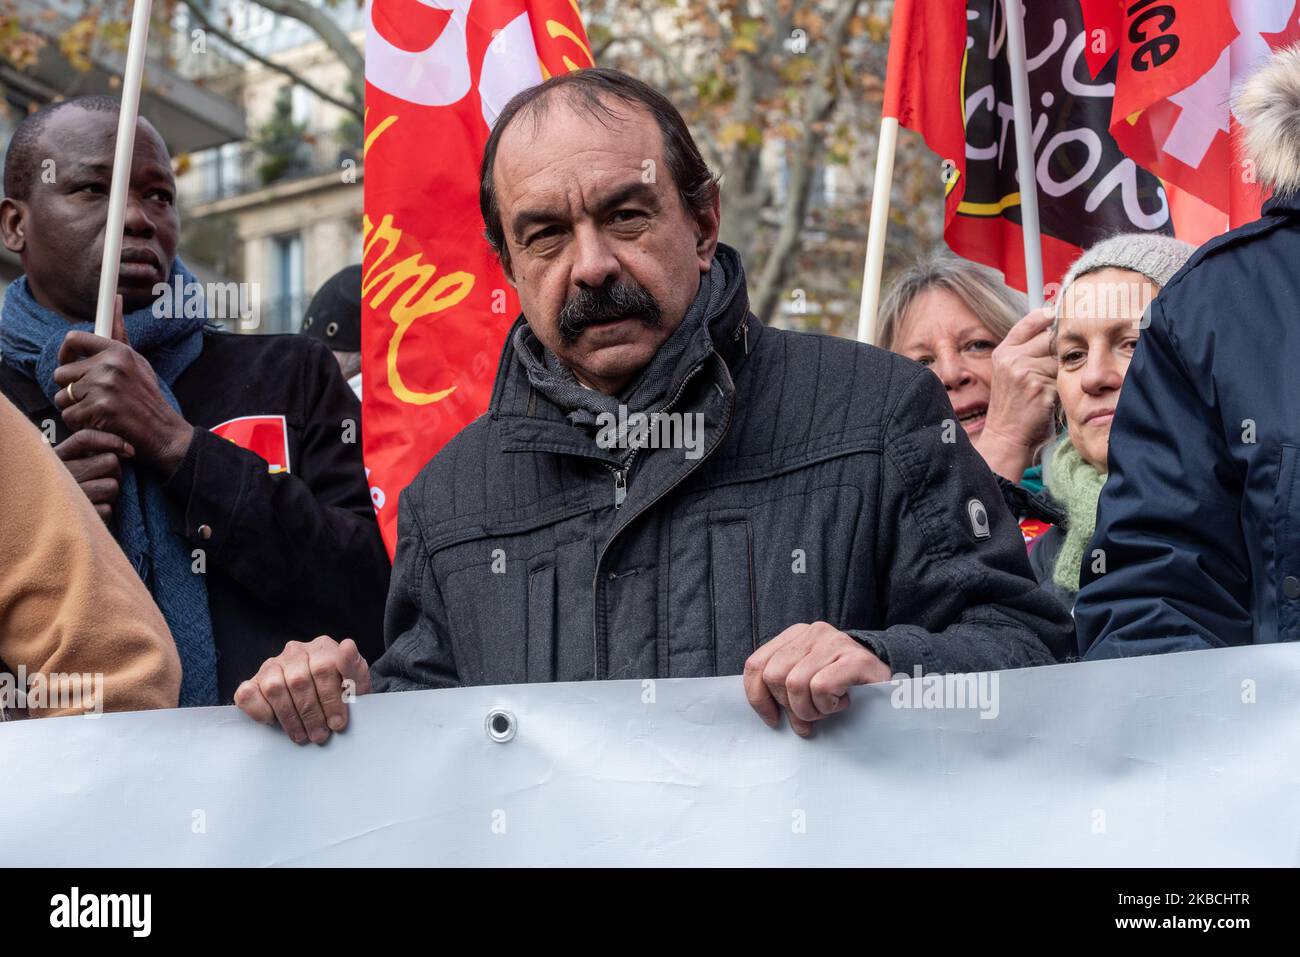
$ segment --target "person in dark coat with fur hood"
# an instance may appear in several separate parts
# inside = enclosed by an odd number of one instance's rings
[[[1139,339],[1109,437],[1109,479],[1101,495],[1096,533],[1090,544],[1075,612],[1080,651],[1091,659],[1300,640],[1300,304],[1300,45],[1274,54],[1240,89],[1233,108],[1245,131],[1244,145],[1262,184],[1274,191],[1259,220],[1205,244],[1167,285],[1149,309],[1149,325]]]

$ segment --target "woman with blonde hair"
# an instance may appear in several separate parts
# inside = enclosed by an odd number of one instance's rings
[[[998,271],[954,256],[944,255],[926,259],[898,274],[880,308],[877,321],[876,344],[928,366],[943,382],[959,423],[991,469],[999,475],[1032,491],[1041,491],[1037,455],[1054,434],[1053,419],[1056,367],[1048,342],[1050,318],[1043,310],[1030,311],[1026,296],[1007,287]]]

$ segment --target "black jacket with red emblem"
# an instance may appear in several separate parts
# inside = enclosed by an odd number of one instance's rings
[[[326,346],[298,335],[246,335],[206,332],[202,352],[172,387],[187,421],[197,428],[184,462],[162,485],[172,505],[176,528],[200,553],[194,557],[205,566],[210,611],[218,656],[220,700],[229,703],[237,686],[291,640],[308,641],[320,634],[354,638],[368,660],[383,649],[382,623],[390,566],[374,515],[361,457],[360,406]],[[32,379],[0,360],[0,391],[57,444],[70,435],[59,413]],[[272,462],[208,430],[247,416],[271,419],[262,435],[280,443],[281,416],[287,462]]]

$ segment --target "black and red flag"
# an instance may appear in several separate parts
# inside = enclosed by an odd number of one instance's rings
[[[1026,289],[1023,235],[1005,15],[1001,0],[901,0],[896,6],[884,114],[921,133],[942,160],[946,184],[945,239],[955,253],[1001,270],[1014,287]],[[1094,76],[1085,53],[1090,40],[1078,0],[1039,0],[1028,5],[1025,17],[1026,52],[1045,283],[1050,291],[1082,249],[1113,233],[1137,231],[1172,232],[1169,200],[1159,179],[1124,153],[1110,132],[1117,65],[1113,58]]]

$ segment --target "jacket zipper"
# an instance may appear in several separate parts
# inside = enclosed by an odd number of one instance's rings
[[[614,506],[616,510],[620,509],[626,497],[628,469],[632,460],[631,456],[622,469],[606,464],[606,468],[610,470],[614,478]]]
[[[643,446],[634,446],[623,463],[621,468],[605,463],[605,467],[611,471],[614,479],[614,506],[616,510],[621,508],[627,494],[627,484],[631,467]],[[667,413],[681,397],[687,385],[705,363],[701,362],[694,367],[682,380],[676,393],[657,413]]]
[[[600,638],[599,617],[601,613],[600,567],[613,538],[598,550],[596,561],[596,571],[593,582],[594,609],[593,636],[593,660],[594,676],[598,681],[602,676],[600,663]],[[634,515],[633,519],[651,508],[670,491],[688,478],[701,463],[705,461],[725,438],[729,428],[732,416],[729,409],[726,419],[722,423],[717,440],[699,459],[692,463],[685,473],[671,486],[642,507],[641,511]],[[680,397],[686,385],[705,363],[703,361],[685,377],[677,393],[663,409],[671,407]],[[626,475],[623,480],[624,497],[626,493]],[[616,478],[616,489],[620,481]],[[617,473],[613,466],[607,466]]]
[[[748,316],[746,315],[742,320],[737,329],[732,335],[733,341],[743,338],[744,340],[743,345],[744,353],[747,357],[749,353],[747,338],[748,324]]]

